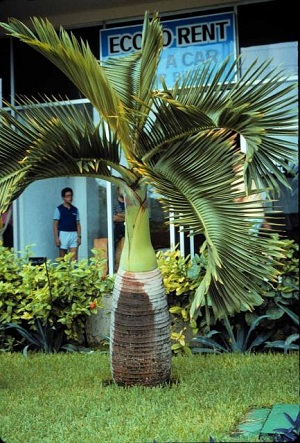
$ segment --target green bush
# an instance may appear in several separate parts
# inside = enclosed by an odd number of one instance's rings
[[[300,247],[292,240],[282,239],[281,243],[283,254],[282,259],[276,264],[279,274],[277,283],[271,285],[266,281],[259,281],[263,303],[252,312],[241,312],[229,318],[227,324],[216,320],[210,311],[211,325],[207,324],[203,306],[197,319],[190,319],[190,308],[195,292],[205,273],[206,261],[204,256],[197,255],[193,258],[182,256],[177,248],[157,253],[158,265],[162,273],[172,320],[171,328],[172,348],[174,353],[191,353],[190,345],[194,336],[223,340],[218,344],[228,350],[232,350],[232,336],[238,342],[242,343],[244,337],[247,341],[246,348],[253,347],[253,342],[262,349],[265,342],[260,339],[269,340],[266,347],[277,349],[297,349],[297,336],[299,321],[299,263],[298,252]],[[35,265],[29,260],[32,254],[29,246],[22,254],[1,246],[0,248],[0,325],[16,324],[31,332],[37,332],[37,323],[48,330],[54,330],[65,335],[68,340],[83,341],[86,318],[101,309],[103,295],[111,292],[113,288],[114,278],[109,276],[103,276],[106,265],[105,259],[99,257],[97,250],[93,250],[93,258],[73,262],[70,254],[53,262],[49,261],[40,265]],[[16,337],[7,337],[3,341],[3,329],[0,333],[0,349],[13,350],[18,343]],[[273,238],[277,241],[278,237],[274,234]],[[226,344],[223,337],[228,338]]]
[[[89,260],[83,259],[76,262],[72,260],[72,253],[61,259],[57,259],[53,262],[49,260],[39,265],[34,265],[30,260],[31,255],[30,247],[26,248],[25,254],[18,254],[13,250],[0,246],[0,324],[7,325],[12,323],[24,327],[29,331],[36,330],[37,319],[42,326],[56,329],[58,331],[62,330],[68,339],[79,340],[83,336],[86,317],[96,313],[102,306],[102,296],[112,291],[115,278],[108,276],[104,276],[106,261],[97,255],[97,250],[91,250],[95,254]]]
[[[282,251],[282,257],[275,265],[278,272],[278,278],[276,283],[271,284],[267,281],[259,281],[260,293],[263,300],[262,304],[256,307],[253,312],[241,312],[229,318],[230,328],[221,321],[217,321],[209,307],[210,326],[207,322],[204,307],[200,308],[198,319],[191,319],[189,313],[190,307],[196,290],[203,278],[206,264],[205,257],[197,255],[192,259],[188,257],[182,257],[178,249],[171,251],[159,252],[157,256],[166,289],[170,311],[172,315],[172,337],[173,341],[172,348],[174,352],[181,352],[190,353],[189,346],[195,335],[208,338],[211,343],[213,334],[216,342],[225,349],[233,350],[232,337],[235,336],[235,341],[242,343],[243,339],[247,339],[247,346],[241,346],[241,348],[249,349],[249,347],[262,350],[267,340],[269,339],[267,347],[286,351],[288,346],[291,349],[298,349],[300,345],[293,343],[298,340],[297,336],[299,321],[299,283],[299,246],[294,240],[280,239],[280,243]],[[273,234],[269,242],[278,242],[279,234]],[[224,344],[224,337],[229,339]]]

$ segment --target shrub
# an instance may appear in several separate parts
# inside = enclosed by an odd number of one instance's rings
[[[30,261],[31,253],[29,246],[23,255],[17,254],[12,250],[0,246],[0,324],[7,325],[19,325],[19,332],[21,327],[28,331],[37,331],[37,324],[50,330],[62,331],[67,338],[77,341],[83,340],[86,316],[97,313],[98,309],[102,307],[102,297],[113,289],[114,277],[103,275],[106,264],[105,259],[98,256],[96,250],[92,250],[94,256],[88,260],[84,259],[76,262],[72,260],[72,254],[68,254],[64,258],[53,261],[49,260],[36,266]]]
[[[189,311],[196,290],[203,278],[206,262],[204,256],[195,255],[194,259],[181,257],[179,249],[171,251],[159,252],[157,256],[167,293],[170,311],[172,315],[172,335],[173,343],[172,348],[175,353],[182,352],[189,353],[188,349],[196,334],[199,338],[198,343],[206,341],[206,351],[218,348],[219,352],[228,351],[243,349],[243,351],[262,350],[266,347],[285,351],[299,349],[299,336],[298,332],[299,320],[299,246],[294,240],[280,239],[280,244],[283,252],[282,257],[275,265],[279,274],[277,282],[271,285],[268,281],[259,281],[260,292],[263,302],[253,312],[243,311],[228,319],[219,321],[215,319],[209,307],[207,309],[210,319],[210,325],[207,325],[204,307],[200,308],[197,320],[190,318]],[[278,242],[278,234],[274,234],[269,240]],[[196,350],[199,352],[199,345]],[[208,346],[209,342],[212,346]]]
[[[159,251],[157,254],[158,266],[162,274],[164,284],[167,296],[169,308],[172,318],[171,327],[172,351],[175,353],[181,352],[190,353],[188,342],[195,333],[197,333],[199,327],[195,320],[190,318],[190,308],[196,290],[200,283],[205,272],[205,268],[206,262],[203,256],[196,255],[192,261],[189,256],[183,257],[177,247],[174,250],[168,250],[164,252]]]
[[[202,344],[206,346],[206,352],[230,352],[235,351],[244,352],[272,349],[286,351],[299,349],[299,305],[298,301],[299,289],[299,261],[298,254],[299,246],[292,240],[281,239],[283,257],[277,264],[279,275],[277,283],[271,285],[266,281],[259,282],[263,303],[252,312],[241,312],[225,321],[216,321],[208,306],[211,322],[208,326],[202,307],[197,319],[191,319],[189,312],[197,288],[201,282],[205,273],[206,261],[205,256],[196,254],[193,258],[182,256],[177,248],[157,253],[158,265],[161,271],[165,287],[172,320],[171,328],[172,348],[174,353],[191,353],[190,345],[198,342],[196,351],[200,353]],[[105,259],[98,256],[96,250],[92,250],[94,256],[88,260],[72,261],[70,254],[53,262],[49,260],[39,265],[34,265],[30,260],[32,254],[29,246],[22,255],[0,245],[0,325],[17,324],[19,332],[24,328],[28,333],[38,333],[38,326],[52,336],[54,331],[59,336],[62,332],[65,339],[83,342],[87,316],[94,314],[102,307],[102,297],[113,290],[114,278],[102,274],[106,268]],[[11,336],[4,338],[0,327],[0,348],[6,350],[14,350],[24,343],[23,339],[13,334],[11,325]],[[277,242],[278,237],[275,233],[273,237]],[[192,340],[196,335],[198,340]]]

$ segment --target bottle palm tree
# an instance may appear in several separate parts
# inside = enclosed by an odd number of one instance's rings
[[[220,318],[243,309],[252,309],[261,302],[253,276],[274,280],[276,273],[271,260],[263,257],[279,257],[281,252],[274,242],[270,245],[267,234],[255,238],[249,235],[247,217],[255,209],[251,203],[237,203],[237,197],[242,196],[234,184],[244,179],[247,193],[252,193],[251,184],[253,180],[259,189],[277,192],[280,183],[288,184],[283,173],[296,158],[295,146],[279,137],[294,134],[291,87],[285,85],[281,72],[267,76],[268,63],[254,64],[236,81],[240,60],[225,60],[219,67],[207,62],[177,82],[172,89],[163,84],[161,90],[154,90],[158,63],[163,45],[162,27],[157,13],[151,18],[147,12],[144,19],[141,50],[126,56],[100,63],[92,53],[88,45],[62,29],[58,33],[47,19],[32,18],[33,31],[15,18],[1,24],[8,34],[30,45],[54,63],[73,83],[99,113],[99,122],[95,124],[87,108],[77,108],[70,103],[66,107],[56,98],[18,98],[18,105],[1,111],[0,142],[0,212],[5,211],[12,200],[16,199],[31,182],[51,177],[84,175],[104,179],[120,187],[126,201],[126,237],[114,288],[110,338],[110,357],[112,377],[118,384],[154,386],[169,380],[171,368],[170,333],[169,314],[163,283],[150,237],[147,201],[147,186],[151,185],[158,194],[164,208],[174,214],[173,223],[206,237],[200,252],[207,257],[206,273],[197,291],[191,310],[192,317],[196,318],[202,306],[211,305],[215,316]],[[240,159],[238,141],[242,134],[248,145],[246,156]],[[236,165],[240,163],[243,168],[243,177]]]

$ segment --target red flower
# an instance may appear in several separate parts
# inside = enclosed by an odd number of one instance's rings
[[[96,304],[93,300],[90,304],[90,309],[95,309],[96,308]]]

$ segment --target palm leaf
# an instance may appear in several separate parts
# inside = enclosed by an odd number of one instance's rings
[[[262,259],[262,252],[265,247],[266,239],[248,236],[249,223],[246,219],[255,207],[254,203],[244,204],[242,212],[240,204],[234,202],[235,192],[233,188],[233,182],[235,178],[232,172],[232,159],[234,155],[234,148],[225,132],[222,139],[216,132],[214,136],[208,135],[189,138],[189,144],[184,142],[168,149],[158,162],[154,168],[140,168],[144,176],[148,177],[159,194],[166,210],[171,209],[174,213],[174,223],[179,226],[183,226],[188,230],[192,229],[195,234],[201,233],[205,235],[206,241],[201,252],[206,255],[208,263],[206,276],[198,290],[193,306],[194,311],[201,305],[205,293],[208,287],[213,306],[218,306],[216,313],[217,317],[224,308],[229,309],[231,305],[240,310],[241,304],[234,304],[238,300],[247,307],[249,300],[249,290],[254,287],[253,275],[259,275],[259,279],[264,279],[268,266]],[[262,300],[253,292],[252,302],[259,304]],[[239,290],[238,282],[242,279],[245,286]],[[282,252],[274,247],[275,254],[280,257]],[[274,278],[276,270],[272,269],[270,278]],[[218,164],[218,169],[212,166]],[[255,290],[259,292],[258,285]]]
[[[96,126],[92,120],[91,114],[85,106],[78,108],[70,103],[54,101],[44,96],[44,104],[25,98],[18,100],[18,106],[7,105],[12,112],[2,109],[3,123],[0,127],[0,189],[1,213],[6,211],[10,203],[20,195],[28,185],[35,181],[52,177],[87,175],[103,178],[116,183],[117,179],[112,177],[112,170],[117,171],[119,175],[128,177],[128,181],[136,181],[136,175],[132,174],[126,167],[120,165],[120,147],[114,135],[101,120]]]
[[[112,85],[119,95],[123,104],[128,108],[134,108],[139,112],[139,116],[143,116],[141,122],[143,121],[145,108],[151,103],[153,86],[156,80],[156,72],[163,44],[163,39],[160,22],[157,13],[154,14],[151,22],[149,22],[149,14],[146,12],[143,26],[144,30],[142,39],[141,50],[126,56],[114,58],[109,58],[102,63],[102,65]]]
[[[270,60],[260,65],[255,61],[237,82],[233,82],[233,73],[237,71],[239,60],[232,62],[227,58],[216,73],[212,62],[199,69],[194,73],[190,73],[183,79],[181,88],[176,84],[175,90],[156,94],[161,100],[165,100],[173,110],[174,115],[185,112],[194,123],[197,113],[203,112],[210,118],[216,128],[228,129],[234,133],[243,135],[248,144],[245,166],[246,182],[249,188],[250,179],[255,181],[258,188],[264,187],[278,190],[278,183],[289,184],[281,170],[291,171],[291,165],[297,163],[297,133],[295,129],[298,125],[296,108],[297,96],[291,93],[295,90],[296,84],[290,82],[287,86],[287,79],[280,70],[274,72],[271,78],[268,72]],[[282,149],[284,136],[293,136],[296,141],[284,141],[285,150]],[[225,70],[232,74],[222,81],[218,82]],[[168,134],[168,139],[159,142],[161,146],[164,142],[167,147],[173,137]],[[209,78],[206,84],[207,72],[215,72],[214,79]],[[159,115],[156,120],[159,124],[164,119]],[[166,112],[164,108],[159,107],[159,112]],[[202,124],[202,130],[207,128]],[[148,132],[153,133],[153,128]],[[199,127],[194,129],[199,131]]]
[[[131,145],[126,118],[126,111],[124,106],[132,105],[133,96],[137,96],[144,104],[139,106],[140,114],[144,118],[142,111],[149,101],[151,96],[151,87],[155,79],[154,75],[156,71],[163,42],[160,22],[156,13],[151,23],[146,13],[144,25],[146,31],[142,44],[142,53],[118,60],[120,70],[118,77],[114,75],[115,69],[115,61],[106,61],[102,67],[90,50],[89,46],[82,41],[78,42],[71,32],[70,36],[62,27],[58,36],[55,29],[47,19],[32,18],[32,24],[36,35],[25,25],[16,19],[11,18],[9,24],[2,26],[14,36],[25,42],[49,59],[53,63],[65,74],[90,101],[100,114],[109,124],[112,130],[118,134],[118,139],[122,140],[124,152]],[[125,78],[119,75],[126,72]]]
[[[18,197],[22,193],[25,188],[22,184],[22,181],[26,171],[21,171],[18,169],[14,172],[9,174],[2,177],[0,175],[0,215],[7,211],[12,201]]]

